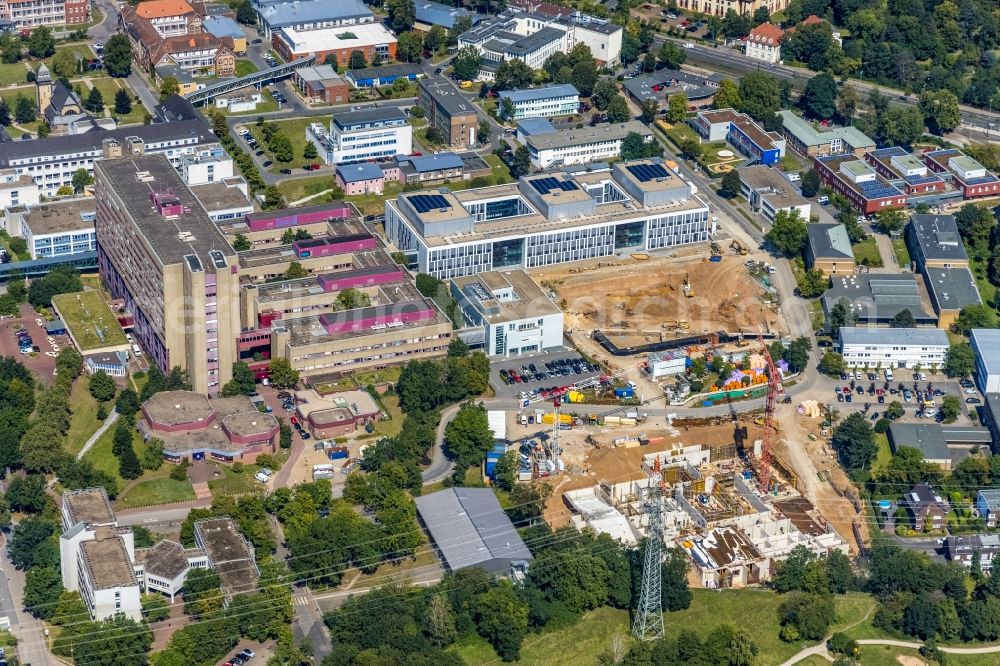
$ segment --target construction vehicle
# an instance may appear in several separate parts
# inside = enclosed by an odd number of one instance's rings
[[[695,296],[694,291],[690,283],[688,274],[686,275],[683,284],[683,289],[684,293],[687,298],[692,298]]]
[[[711,247],[711,251],[713,255],[722,255],[723,253],[722,247],[718,243],[713,241],[710,246]]]
[[[748,254],[748,250],[737,240],[735,239],[730,243],[730,248],[740,255],[744,256]]]

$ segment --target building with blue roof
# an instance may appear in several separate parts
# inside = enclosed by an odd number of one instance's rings
[[[469,16],[473,27],[483,20],[483,16],[475,12],[463,8],[445,5],[434,2],[422,2],[418,1],[414,4],[415,14],[414,28],[423,31],[429,31],[435,24],[448,29],[453,28],[457,19],[463,16]]]
[[[368,161],[351,164],[338,165],[336,169],[336,184],[344,190],[345,195],[351,196],[371,193],[382,194],[384,190],[384,173],[381,168],[374,163]]]
[[[517,122],[517,130],[518,140],[523,144],[523,137],[551,133],[557,130],[550,121],[544,118],[530,118]]]
[[[202,24],[203,30],[218,38],[228,37],[232,39],[234,44],[234,52],[240,54],[245,53],[247,48],[246,35],[242,27],[233,19],[227,16],[210,16],[205,18]]]
[[[325,0],[296,0],[289,2],[282,0],[253,0],[253,5],[258,13],[258,20],[265,39],[270,40],[272,32],[276,32],[282,28],[291,28],[295,30],[310,30],[334,27],[342,27],[375,22],[374,15],[362,0],[338,0],[332,3]]]
[[[411,81],[415,81],[424,75],[423,70],[417,65],[409,63],[393,63],[384,65],[348,71],[343,77],[356,88],[366,88],[390,85],[400,78],[404,78]]]
[[[499,91],[498,96],[502,113],[506,99],[514,106],[511,115],[506,119],[515,121],[527,118],[545,118],[576,114],[579,109],[579,91],[573,86],[569,84],[557,84],[534,89]]]
[[[436,154],[419,156],[410,155],[397,157],[401,181],[405,184],[417,183],[422,184],[428,184],[440,181],[447,181],[469,179],[485,175],[489,175],[492,171],[491,167],[480,157],[474,153],[457,154],[453,152],[444,152]]]

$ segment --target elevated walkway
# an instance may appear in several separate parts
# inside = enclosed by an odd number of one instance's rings
[[[298,68],[313,65],[316,60],[315,54],[287,63],[283,63],[277,66],[258,71],[243,77],[228,79],[188,94],[184,98],[193,104],[197,104],[210,101],[221,94],[253,85],[257,85],[272,80],[291,75],[294,70]]]

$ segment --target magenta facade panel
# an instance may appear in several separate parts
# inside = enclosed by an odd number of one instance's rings
[[[317,206],[301,209],[286,209],[269,213],[254,213],[246,216],[246,221],[251,231],[264,231],[273,229],[288,228],[303,225],[323,222],[332,219],[343,219],[351,216],[353,212],[351,208],[345,204],[335,203],[328,206]]]
[[[334,315],[325,315],[320,319],[326,328],[328,334],[333,334],[367,330],[374,326],[383,326],[396,322],[407,324],[434,318],[435,312],[433,308],[423,303],[417,304],[404,304],[400,310],[396,312],[391,311],[391,305],[389,312],[373,312],[367,316],[363,314],[361,318],[344,321],[340,320]]]
[[[377,273],[367,272],[360,274],[354,271],[350,271],[345,274],[333,273],[319,276],[318,280],[325,292],[338,291],[350,288],[356,288],[380,285],[399,281],[403,279],[403,272],[394,266],[389,266],[382,272]]]
[[[376,249],[378,245],[377,240],[372,236],[358,236],[333,240],[324,238],[295,241],[293,247],[297,258],[323,257]]]

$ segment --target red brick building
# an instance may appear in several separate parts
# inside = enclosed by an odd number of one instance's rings
[[[1000,195],[1000,179],[980,164],[957,149],[930,150],[923,155],[925,163],[931,171],[941,175],[946,180],[950,180],[956,189],[960,189],[965,199],[994,196]]]
[[[863,215],[870,215],[889,208],[904,208],[907,204],[907,196],[896,187],[879,176],[869,164],[851,155],[839,155],[819,158],[815,159],[815,167],[822,181],[839,194],[847,198]]]

